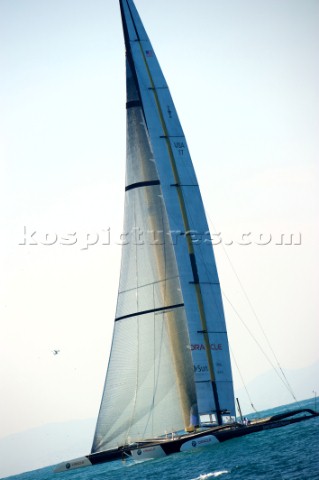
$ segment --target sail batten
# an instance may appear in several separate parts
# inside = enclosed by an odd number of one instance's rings
[[[154,313],[163,312],[167,310],[172,310],[174,309],[183,307],[184,305],[182,302],[181,304],[165,306],[156,308],[149,310],[142,311],[133,313],[120,317],[115,318],[115,321],[117,321],[132,317],[137,317],[143,315],[149,314],[150,313]]]
[[[135,188],[138,188],[151,186],[160,185],[160,181],[157,179],[155,180],[150,180],[146,181],[138,182],[128,185],[125,187],[125,191],[131,190]]]

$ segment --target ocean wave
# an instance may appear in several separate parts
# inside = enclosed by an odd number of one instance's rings
[[[230,472],[226,470],[221,470],[223,471],[212,472],[205,474],[201,474],[197,477],[191,480],[205,480],[209,478],[215,478],[225,474],[227,474]]]

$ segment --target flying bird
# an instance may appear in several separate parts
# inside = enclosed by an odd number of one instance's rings
[[[60,351],[61,350],[53,350],[53,355],[57,355]]]

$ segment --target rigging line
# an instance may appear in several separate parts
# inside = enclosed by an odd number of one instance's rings
[[[269,348],[272,353],[277,365],[277,366],[286,382],[289,387],[290,390],[293,391],[285,374],[280,364],[277,356],[271,344],[267,335],[257,314],[238,276],[238,275],[230,261],[229,257],[226,252],[225,252],[230,264],[233,271],[237,279],[246,299],[249,306],[263,334],[267,344]]]
[[[276,362],[278,368],[288,388],[294,399],[296,399],[295,395],[291,386],[283,370],[276,354],[263,327],[262,323],[259,318],[256,312],[240,279],[232,263],[228,254],[227,253],[223,243],[221,243],[224,253],[237,280],[247,302],[253,314],[271,352]],[[214,225],[209,216],[207,216],[212,226],[214,231],[216,232]]]
[[[158,323],[155,318],[156,313],[155,302],[155,283],[153,283],[153,304],[154,308],[153,321],[153,387],[152,404],[150,405],[149,416],[146,422],[144,430],[144,438],[146,433],[148,425],[150,420],[152,421],[152,437],[154,434],[154,416],[155,400],[157,392],[159,380],[160,371],[161,363],[162,356],[161,355],[163,344],[164,322],[164,313],[162,310],[161,336],[159,346],[158,363],[157,372],[156,369],[156,324]],[[165,241],[163,245],[164,267],[164,279],[160,282],[164,282],[164,293],[163,291],[163,287],[159,284],[163,300],[164,306],[166,302],[166,247]],[[161,218],[160,219],[163,233],[165,231],[164,227],[163,206],[162,201],[160,201]],[[151,141],[150,144],[151,147]]]
[[[231,352],[232,358],[235,364],[240,377],[244,388],[248,398],[251,406],[258,416],[260,416],[260,414],[256,409],[253,403],[249,393],[245,382],[238,364],[235,357],[234,353],[231,348],[232,347],[229,347]]]
[[[159,284],[163,282],[165,283],[170,280],[173,280],[180,277],[177,275],[174,276],[165,278],[142,284],[139,285],[139,289],[152,285]],[[120,293],[124,293],[136,290],[136,286],[125,290],[121,290]]]
[[[242,323],[245,327],[251,337],[257,345],[271,366],[274,370],[281,381],[297,403],[299,403],[292,389],[289,384],[285,382],[285,380],[280,374],[271,360],[267,354],[258,341],[254,336],[247,325],[237,311],[234,306],[224,292],[222,292],[224,297],[228,302],[231,307]]]

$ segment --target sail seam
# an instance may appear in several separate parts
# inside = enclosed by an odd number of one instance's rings
[[[120,317],[115,318],[115,321],[117,321],[133,317],[138,316],[146,315],[146,314],[164,311],[170,310],[183,307],[184,305],[184,303],[180,303],[182,304],[177,304],[163,307],[159,307],[154,309],[144,310],[145,311],[135,312],[130,314],[124,315]]]

